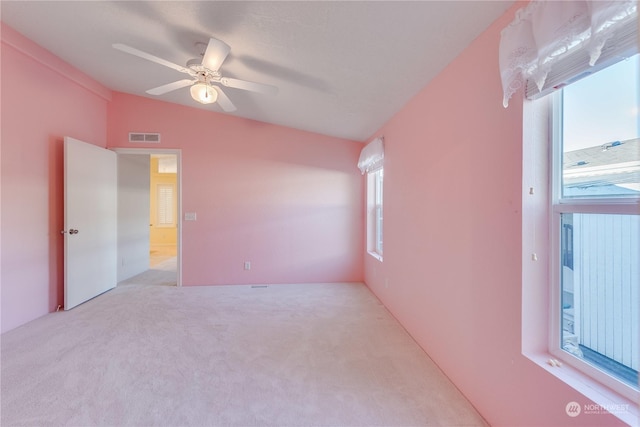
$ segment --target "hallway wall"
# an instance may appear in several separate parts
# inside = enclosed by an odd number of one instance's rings
[[[150,206],[149,202],[150,190],[150,160],[148,155],[118,154],[118,271],[117,278],[118,282],[129,278],[147,270],[150,264],[150,235],[149,218]]]

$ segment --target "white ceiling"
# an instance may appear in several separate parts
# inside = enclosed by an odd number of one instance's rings
[[[211,36],[231,45],[231,52],[221,69],[223,75],[278,86],[279,92],[274,96],[252,93],[231,88],[223,89],[237,107],[233,115],[328,135],[364,141],[377,130],[514,2],[510,1],[312,1],[290,2],[256,1],[3,1],[1,5],[1,19],[14,29],[113,90],[221,112],[217,105],[203,106],[190,99],[188,87],[157,97],[146,94],[145,90],[188,77],[179,72],[113,49],[112,43],[123,43],[180,65],[201,54],[197,42],[206,43]]]

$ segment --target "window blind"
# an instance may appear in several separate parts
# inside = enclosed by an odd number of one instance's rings
[[[533,1],[526,7],[517,11],[515,20],[502,30],[499,51],[499,61],[503,92],[503,104],[506,108],[512,95],[522,89],[529,98],[541,96],[638,52],[638,23],[637,0],[585,0],[581,1]]]
[[[360,170],[362,174],[370,172],[380,168],[383,166],[384,158],[384,149],[383,138],[380,137],[373,140],[362,149],[357,166]]]
[[[158,226],[171,226],[174,224],[173,211],[173,203],[174,194],[173,196],[174,189],[172,185],[166,184],[159,184],[158,187],[157,212],[158,218]]]
[[[528,99],[537,99],[578,80],[632,56],[639,53],[638,38],[638,20],[634,19],[624,23],[613,38],[604,46],[597,62],[594,66],[590,66],[590,55],[586,49],[578,49],[559,61],[549,73],[541,90],[539,90],[537,85],[531,78],[527,82],[525,94]]]

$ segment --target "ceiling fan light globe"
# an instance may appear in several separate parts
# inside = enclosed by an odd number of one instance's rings
[[[216,90],[213,87],[203,83],[198,83],[191,86],[190,91],[192,98],[196,101],[205,104],[215,103],[218,95]]]

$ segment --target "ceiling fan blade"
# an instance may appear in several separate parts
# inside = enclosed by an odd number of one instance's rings
[[[188,79],[184,79],[150,89],[145,92],[152,95],[161,95],[181,88],[192,85],[196,80]]]
[[[220,68],[230,51],[230,46],[223,42],[211,37],[203,57],[202,65],[211,70],[216,71]]]
[[[123,44],[116,43],[111,46],[116,49],[139,57],[159,64],[176,70],[188,74],[193,74],[192,70],[171,62],[134,48]]]
[[[236,79],[232,78],[227,78],[225,77],[220,79],[221,84],[228,87],[240,89],[264,94],[273,95],[277,94],[278,88],[274,86],[265,84]]]
[[[227,96],[222,90],[221,88],[212,85],[212,87],[214,87],[218,94],[217,102],[223,110],[223,111],[227,112],[231,112],[236,110],[237,108],[235,106]]]

